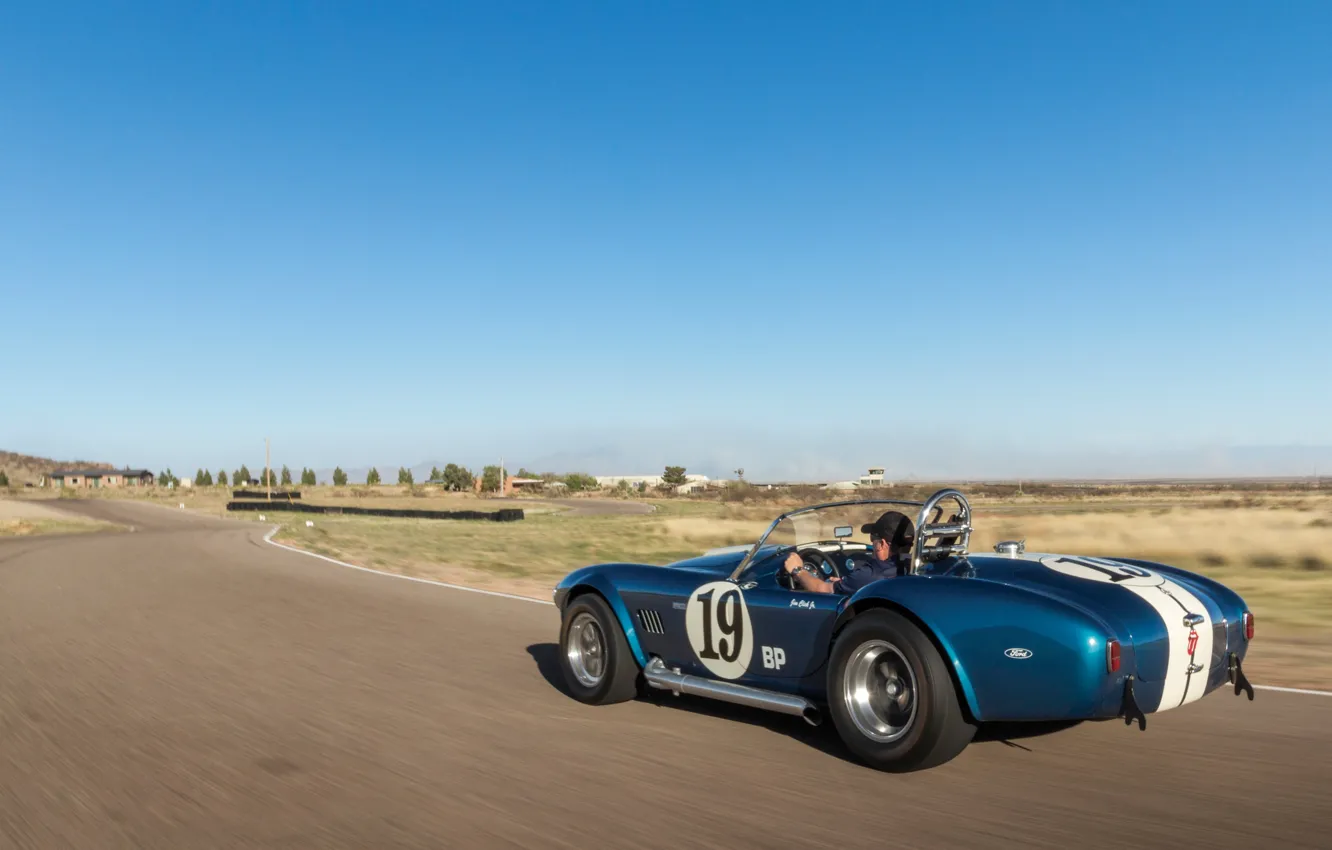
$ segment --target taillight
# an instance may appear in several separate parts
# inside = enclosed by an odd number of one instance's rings
[[[1246,640],[1253,640],[1255,632],[1254,617],[1251,613],[1245,612],[1243,616],[1244,628],[1245,636]]]
[[[1114,673],[1120,671],[1121,659],[1121,646],[1119,641],[1115,640],[1111,640],[1107,642],[1107,668],[1109,673]]]

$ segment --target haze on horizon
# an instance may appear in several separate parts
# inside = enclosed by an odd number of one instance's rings
[[[188,472],[262,462],[263,438],[273,438],[275,463],[324,469],[458,462],[604,474],[656,472],[667,462],[711,475],[814,480],[851,477],[876,464],[898,478],[1130,477],[1307,475],[1332,469],[1332,239],[1332,58],[1328,4],[1016,4],[995,1],[959,5],[558,4],[290,5],[46,4],[0,10],[0,142],[1,448]]]

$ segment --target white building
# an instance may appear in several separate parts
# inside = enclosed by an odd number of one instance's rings
[[[884,480],[885,468],[877,467],[871,467],[865,475],[860,476],[859,481],[859,486],[864,487],[880,487],[884,485]]]
[[[661,474],[655,475],[627,475],[595,476],[598,486],[602,488],[612,488],[618,486],[621,481],[628,482],[629,487],[637,487],[642,484],[649,488],[660,487],[664,482]],[[685,474],[686,484],[706,484],[709,480],[707,476],[692,474]]]
[[[850,490],[881,487],[892,482],[885,482],[885,467],[870,467],[866,474],[862,475],[856,480],[839,481],[827,485],[827,489],[836,490]]]

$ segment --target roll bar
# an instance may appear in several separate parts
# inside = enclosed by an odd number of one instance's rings
[[[959,490],[948,488],[936,492],[922,505],[916,525],[916,534],[912,549],[911,574],[917,574],[925,562],[938,556],[966,554],[972,530],[970,506],[964,495]],[[945,522],[930,522],[931,513],[938,510],[941,517],[944,513],[940,504],[950,500],[956,503],[958,510]],[[926,545],[931,538],[938,541],[932,545]]]

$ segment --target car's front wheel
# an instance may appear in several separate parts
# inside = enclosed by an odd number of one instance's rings
[[[564,612],[560,640],[560,662],[570,694],[580,701],[591,704],[609,704],[633,699],[638,693],[639,668],[617,619],[604,599],[595,593],[585,593],[571,601]]]
[[[871,766],[886,771],[902,772],[933,767],[952,759],[968,745],[977,730],[965,717],[946,664],[927,636],[908,619],[891,610],[872,610],[855,617],[836,639],[829,664],[828,701],[831,715],[841,738],[855,755]]]

